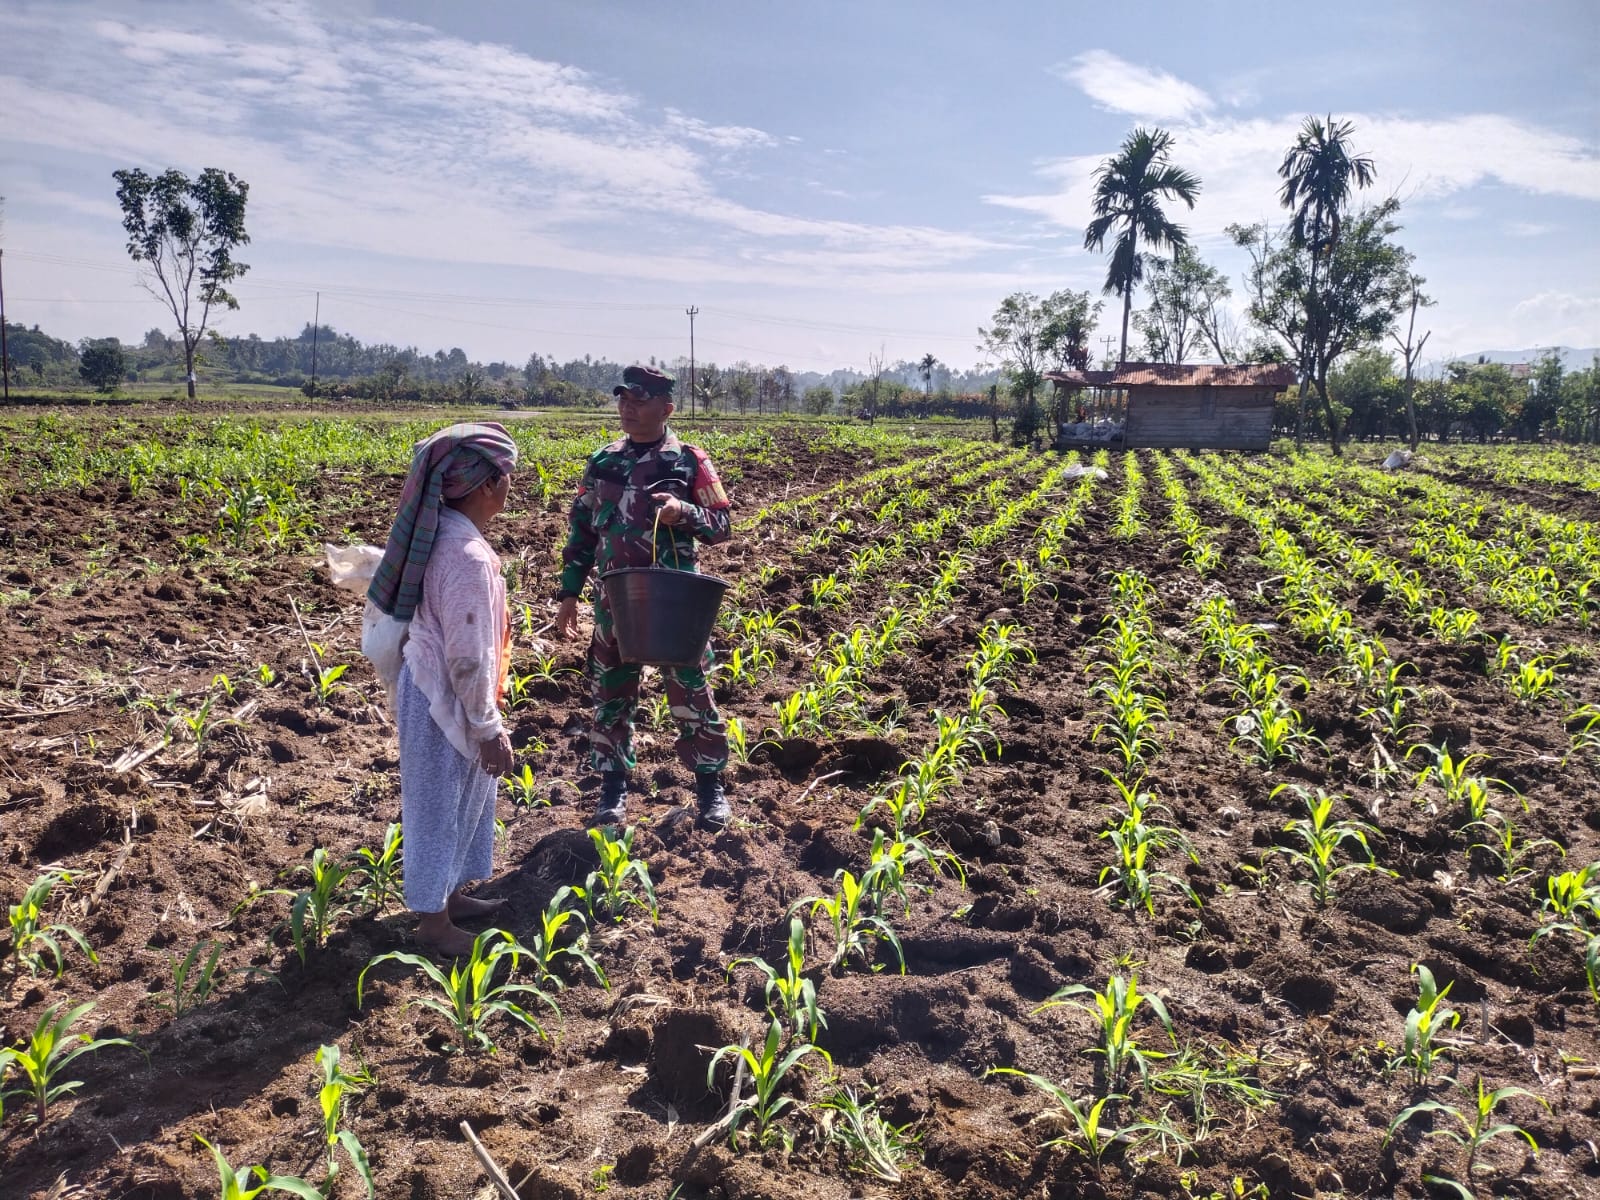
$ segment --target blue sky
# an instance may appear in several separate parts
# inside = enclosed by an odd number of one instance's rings
[[[1276,168],[1303,118],[1314,111],[1354,121],[1356,147],[1377,161],[1376,198],[1399,195],[1406,243],[1435,298],[1428,355],[1553,344],[1600,345],[1600,5],[1587,0],[1344,3],[1334,7],[1254,2],[1101,4],[900,0],[752,4],[636,1],[209,0],[8,0],[0,9],[0,176],[7,317],[65,336],[138,336],[165,321],[126,257],[111,171],[124,166],[229,169],[250,183],[248,273],[222,332],[297,333],[320,291],[322,321],[357,337],[521,362],[528,355],[674,359],[688,353],[688,306],[696,305],[696,357],[824,370],[933,355],[959,369],[979,362],[976,331],[1011,291],[1101,290],[1106,261],[1081,248],[1092,171],[1135,125],[1159,125],[1175,134],[1174,159],[1204,181],[1196,209],[1177,212],[1200,252],[1237,282],[1243,261],[1221,232],[1231,221],[1278,220]],[[1116,333],[1120,306],[1109,297],[1100,333]]]

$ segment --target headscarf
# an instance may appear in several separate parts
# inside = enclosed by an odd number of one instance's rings
[[[442,501],[461,499],[498,474],[510,474],[517,461],[517,446],[506,429],[498,423],[462,423],[448,426],[416,444],[395,520],[391,529],[383,558],[374,573],[367,596],[380,610],[402,621],[410,620],[421,599],[424,574],[435,543]]]

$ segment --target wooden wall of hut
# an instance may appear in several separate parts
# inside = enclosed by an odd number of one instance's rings
[[[1162,386],[1132,388],[1129,393],[1125,443],[1128,447],[1176,447],[1204,449],[1268,450],[1271,440],[1275,388],[1251,388]]]

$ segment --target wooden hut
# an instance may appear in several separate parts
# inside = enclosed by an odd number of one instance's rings
[[[1059,424],[1057,446],[1178,447],[1200,449],[1266,450],[1270,446],[1275,397],[1297,381],[1293,366],[1271,364],[1201,364],[1123,363],[1113,370],[1046,372],[1057,391],[1085,391],[1088,397],[1079,405],[1082,419]]]

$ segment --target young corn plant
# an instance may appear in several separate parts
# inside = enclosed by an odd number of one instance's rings
[[[628,825],[620,835],[605,827],[592,828],[588,831],[597,853],[600,867],[588,875],[583,886],[573,888],[573,893],[585,906],[591,918],[620,922],[630,906],[642,908],[650,914],[652,922],[658,920],[658,905],[647,861],[633,857],[631,852],[636,829]]]
[[[1075,984],[1062,987],[1037,1008],[1035,1012],[1063,1005],[1079,1008],[1095,1019],[1098,1027],[1098,1044],[1086,1052],[1100,1057],[1097,1093],[1106,1099],[1125,1090],[1131,1071],[1137,1070],[1142,1082],[1148,1081],[1150,1062],[1167,1058],[1170,1052],[1147,1049],[1134,1037],[1133,1026],[1140,1008],[1149,1008],[1175,1048],[1177,1044],[1170,1015],[1160,997],[1139,991],[1136,975],[1131,973],[1126,977],[1118,973],[1111,976],[1104,991],[1096,991],[1087,985]]]
[[[809,1055],[819,1055],[831,1065],[831,1060],[826,1051],[808,1042],[791,1043],[785,1052],[785,1039],[780,1021],[774,1019],[769,1026],[760,1052],[746,1046],[729,1044],[718,1049],[713,1056],[707,1072],[707,1088],[714,1087],[717,1068],[724,1058],[733,1057],[742,1061],[754,1090],[750,1095],[736,1099],[731,1113],[730,1144],[737,1145],[738,1128],[748,1119],[753,1120],[755,1144],[763,1148],[777,1140],[776,1118],[796,1103],[793,1097],[780,1094],[793,1069],[808,1069],[803,1060]]]
[[[521,807],[550,806],[550,797],[541,793],[538,779],[533,770],[531,764],[524,763],[519,771],[503,777],[503,782],[507,785],[508,794],[513,803]]]
[[[1115,1125],[1107,1110],[1113,1111],[1127,1096],[1113,1092],[1079,1102],[1065,1087],[1043,1076],[1010,1068],[990,1068],[985,1075],[1012,1075],[1023,1079],[1055,1103],[1041,1115],[1068,1131],[1041,1144],[1041,1148],[1059,1148],[1075,1151],[1098,1165],[1115,1148],[1132,1149],[1144,1141],[1159,1137],[1163,1142],[1186,1146],[1189,1140],[1164,1114],[1154,1121],[1138,1120],[1124,1126]]]
[[[1474,865],[1485,862],[1492,863],[1497,881],[1510,884],[1533,874],[1533,867],[1525,861],[1538,849],[1551,849],[1564,858],[1565,850],[1556,842],[1548,838],[1518,839],[1516,827],[1510,819],[1492,811],[1484,820],[1469,824],[1461,832],[1481,831],[1476,835],[1486,840],[1471,842],[1466,853]]]
[[[1503,780],[1472,773],[1471,768],[1478,761],[1488,761],[1488,756],[1480,753],[1468,754],[1458,759],[1452,755],[1447,745],[1434,746],[1424,744],[1410,747],[1406,757],[1420,749],[1434,755],[1434,761],[1417,776],[1416,784],[1419,789],[1431,779],[1437,779],[1443,789],[1447,803],[1459,807],[1463,828],[1486,821],[1492,814],[1499,815],[1490,802],[1497,788],[1516,795],[1515,789]]]
[[[833,935],[834,949],[828,965],[831,972],[839,974],[850,956],[854,955],[875,972],[885,964],[870,962],[870,951],[873,942],[887,943],[895,953],[900,965],[900,974],[905,972],[904,954],[898,937],[889,922],[873,912],[873,897],[849,870],[841,868],[836,874],[837,891],[831,896],[815,896],[803,898],[790,907],[790,916],[800,908],[809,907],[813,916],[820,912],[827,916]]]
[[[1452,1052],[1436,1040],[1439,1034],[1458,1025],[1461,1018],[1455,1010],[1441,1007],[1453,984],[1446,984],[1442,990],[1438,988],[1430,969],[1418,962],[1411,968],[1418,981],[1418,999],[1406,1017],[1402,1053],[1389,1062],[1389,1070],[1407,1070],[1414,1086],[1425,1086],[1440,1059]]]
[[[952,852],[935,849],[924,839],[911,834],[896,834],[891,837],[880,828],[875,830],[867,869],[861,877],[861,887],[870,895],[874,909],[882,911],[889,894],[899,898],[908,917],[910,912],[909,888],[929,893],[934,889],[931,882],[917,882],[909,879],[909,872],[921,865],[927,865],[936,876],[942,875],[945,867],[949,867],[965,887],[965,871],[959,859]]]
[[[522,996],[554,1007],[549,994],[536,986],[509,982],[524,956],[534,958],[533,953],[504,930],[491,928],[478,934],[466,962],[453,961],[448,975],[430,960],[413,953],[394,951],[372,958],[358,976],[358,1009],[363,1002],[365,977],[374,966],[393,960],[420,970],[443,993],[443,1000],[426,997],[409,999],[404,1007],[420,1006],[445,1018],[461,1043],[445,1046],[447,1051],[459,1051],[473,1046],[492,1051],[495,1047],[486,1029],[490,1020],[501,1015],[532,1029],[541,1039],[549,1040],[549,1034],[523,1005]],[[504,968],[506,978],[497,978]]]
[[[559,959],[570,958],[587,969],[603,989],[609,990],[609,983],[604,971],[588,951],[588,931],[582,914],[568,906],[568,901],[575,898],[571,887],[562,887],[553,895],[540,916],[540,927],[530,938],[532,944],[528,951],[532,961],[535,986],[560,991],[567,986],[557,969]],[[563,943],[562,929],[575,921],[581,931]]]
[[[1586,928],[1595,926],[1600,915],[1600,874],[1600,862],[1595,862],[1576,871],[1566,871],[1548,876],[1541,908],[1561,920],[1571,922]]]
[[[1320,739],[1304,727],[1303,720],[1299,712],[1282,699],[1276,699],[1247,708],[1228,720],[1236,734],[1230,741],[1230,748],[1243,747],[1248,758],[1269,770],[1282,761],[1298,761],[1305,747],[1322,744]]]
[[[220,1183],[220,1200],[253,1200],[265,1192],[272,1191],[283,1192],[300,1197],[304,1200],[324,1200],[322,1192],[302,1178],[273,1175],[265,1167],[257,1165],[245,1168],[236,1168],[230,1165],[220,1150],[197,1133],[194,1137],[212,1154]],[[253,1176],[256,1186],[249,1186]]]
[[[354,906],[347,901],[345,885],[358,868],[353,863],[332,861],[324,848],[316,847],[307,868],[311,876],[310,886],[298,892],[281,889],[271,889],[257,894],[293,896],[288,924],[292,942],[302,965],[306,963],[308,949],[319,949],[325,946],[336,921],[354,912]]]
[[[0,1081],[14,1071],[20,1078],[22,1086],[0,1091],[0,1118],[4,1115],[5,1099],[14,1096],[24,1097],[32,1102],[32,1117],[36,1123],[43,1124],[50,1103],[81,1088],[83,1081],[62,1079],[63,1072],[81,1055],[112,1046],[136,1048],[131,1041],[121,1038],[92,1039],[88,1034],[70,1032],[74,1024],[95,1006],[90,1002],[85,1002],[69,1009],[63,1002],[52,1005],[41,1014],[28,1040],[19,1047],[0,1049]]]
[[[729,977],[740,966],[755,967],[765,978],[764,993],[767,1010],[774,1021],[784,1021],[791,1031],[790,1036],[798,1042],[814,1042],[827,1024],[825,1015],[818,1005],[815,983],[803,975],[806,939],[804,925],[799,917],[791,916],[785,971],[781,973],[763,959],[756,957],[734,959],[728,967]]]
[[[863,1096],[847,1085],[836,1084],[813,1107],[819,1111],[824,1137],[842,1146],[852,1168],[892,1183],[902,1181],[901,1167],[912,1155],[920,1138],[909,1123],[897,1126],[887,1121],[878,1109],[870,1092]]]
[[[362,1089],[374,1082],[372,1075],[364,1066],[349,1074],[340,1067],[341,1055],[336,1043],[319,1046],[315,1059],[323,1070],[323,1081],[319,1093],[319,1105],[323,1119],[322,1131],[327,1157],[327,1182],[323,1191],[331,1193],[338,1171],[337,1151],[341,1146],[365,1184],[369,1200],[376,1196],[371,1167],[367,1152],[352,1130],[340,1128],[344,1118],[347,1092]]]
[[[1465,1175],[1468,1189],[1473,1185],[1477,1158],[1486,1144],[1501,1136],[1522,1137],[1535,1154],[1539,1148],[1537,1142],[1527,1130],[1511,1122],[1496,1122],[1495,1113],[1501,1104],[1512,1097],[1524,1096],[1548,1107],[1547,1102],[1527,1090],[1517,1087],[1505,1087],[1488,1091],[1481,1077],[1476,1078],[1474,1105],[1468,1111],[1436,1100],[1426,1100],[1410,1106],[1400,1112],[1388,1128],[1384,1141],[1386,1146],[1397,1130],[1419,1115],[1432,1114],[1453,1118],[1457,1127],[1430,1128],[1424,1134],[1429,1137],[1443,1137],[1455,1142],[1467,1151]],[[1424,1176],[1428,1182],[1454,1186],[1458,1192],[1470,1197],[1472,1193],[1453,1180],[1442,1177]]]
[[[173,978],[170,999],[155,997],[149,1002],[167,1011],[176,1019],[204,1003],[209,997],[217,983],[219,961],[224,948],[221,942],[213,940],[202,940],[189,950],[182,960],[169,956]]]
[[[1335,797],[1318,788],[1312,793],[1299,784],[1282,784],[1272,791],[1274,797],[1287,788],[1300,797],[1307,811],[1306,817],[1290,821],[1282,828],[1302,840],[1303,848],[1276,845],[1268,849],[1264,856],[1276,854],[1286,857],[1293,868],[1302,868],[1309,874],[1314,903],[1320,908],[1325,907],[1333,893],[1333,883],[1338,876],[1352,870],[1378,870],[1368,838],[1379,834],[1376,828],[1366,823],[1353,820],[1330,821]],[[1347,844],[1357,846],[1365,855],[1365,860],[1339,863],[1339,849]]]
[[[349,861],[351,871],[348,877],[351,896],[357,905],[374,915],[381,914],[390,904],[403,900],[403,838],[401,825],[396,822],[387,825],[382,845],[378,848],[358,847]]]
[[[26,969],[31,977],[52,966],[55,977],[60,978],[64,968],[62,938],[75,945],[94,963],[98,962],[97,955],[81,932],[71,925],[63,923],[45,923],[44,911],[52,891],[58,883],[70,882],[71,876],[65,872],[47,869],[30,885],[19,902],[8,907],[10,939],[7,949],[8,965],[12,971]]]

